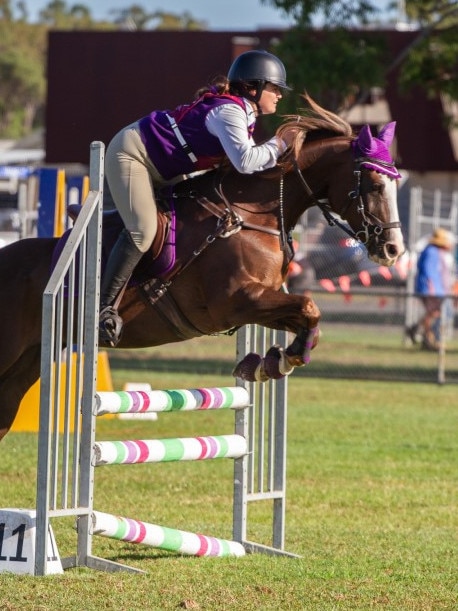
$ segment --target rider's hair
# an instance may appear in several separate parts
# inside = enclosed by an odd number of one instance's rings
[[[249,92],[255,90],[259,84],[256,82],[244,82],[240,81],[234,82],[230,82],[226,76],[222,75],[219,75],[215,77],[207,84],[197,90],[194,95],[194,99],[196,100],[206,93],[212,93],[218,95],[229,93],[236,96],[245,97],[249,97]]]
[[[236,81],[238,82],[230,82],[230,93],[237,96],[250,98],[252,95],[253,90],[256,91],[260,84],[256,81],[248,82]]]
[[[206,93],[212,93],[218,95],[229,93],[229,82],[227,77],[223,75],[217,75],[209,81],[209,83],[200,88],[195,92],[194,99],[198,99],[199,98]]]

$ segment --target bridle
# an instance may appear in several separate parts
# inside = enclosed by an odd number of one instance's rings
[[[303,175],[299,166],[297,159],[293,159],[293,166],[296,173],[309,198],[319,207],[323,215],[330,226],[337,226],[354,239],[366,245],[368,244],[371,239],[377,239],[385,229],[401,228],[401,223],[397,221],[387,223],[383,223],[379,218],[366,209],[361,192],[361,179],[362,169],[366,163],[375,162],[380,166],[388,168],[393,168],[396,164],[381,161],[368,157],[359,157],[354,160],[355,166],[353,173],[355,180],[355,188],[348,193],[348,202],[342,211],[340,215],[343,219],[351,205],[356,204],[357,212],[362,215],[362,229],[356,232],[346,224],[343,223],[332,213],[327,199],[319,199],[312,190]]]

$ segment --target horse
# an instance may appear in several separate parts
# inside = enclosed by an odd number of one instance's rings
[[[375,138],[367,125],[356,136],[345,120],[321,107],[306,95],[307,107],[296,116],[286,116],[277,131],[279,139],[289,132],[291,145],[274,168],[243,176],[234,169],[222,166],[174,185],[168,201],[173,201],[176,225],[176,263],[162,278],[128,286],[119,304],[119,312],[125,322],[118,348],[152,347],[205,335],[228,333],[244,325],[252,323],[295,334],[289,347],[273,346],[265,356],[250,354],[235,367],[234,375],[247,380],[265,380],[286,375],[309,360],[309,352],[318,342],[319,308],[309,296],[288,293],[284,288],[288,265],[292,257],[291,232],[304,212],[312,206],[319,206],[329,223],[338,225],[365,245],[369,258],[384,266],[392,266],[405,250],[398,214],[396,194],[398,173],[388,151],[394,134],[395,122],[387,124]],[[15,418],[21,399],[40,375],[42,297],[50,275],[58,238],[27,238],[0,249],[0,334],[2,345],[0,353],[0,440],[8,432]]]

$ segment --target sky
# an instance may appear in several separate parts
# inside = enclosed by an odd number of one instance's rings
[[[80,3],[90,8],[94,19],[100,20],[104,19],[111,20],[114,16],[109,14],[112,9],[124,9],[135,4],[142,6],[147,11],[161,10],[179,15],[188,12],[197,20],[206,21],[210,30],[255,30],[261,28],[288,28],[293,22],[284,16],[283,12],[269,5],[262,4],[260,0],[124,0],[65,0],[68,6]],[[25,0],[29,13],[31,22],[36,20],[39,11],[49,4],[49,0]],[[389,0],[380,0],[376,4],[381,7],[386,5]]]
[[[267,27],[280,28],[289,26],[292,22],[286,19],[279,10],[263,4],[258,0],[117,0],[65,0],[68,6],[80,3],[90,7],[94,19],[113,19],[109,12],[113,9],[123,9],[135,4],[142,6],[146,10],[151,12],[159,10],[177,14],[189,13],[198,20],[202,20],[207,22],[209,29],[216,30],[249,30]],[[29,13],[31,22],[35,20],[40,10],[47,6],[50,0],[25,0]]]

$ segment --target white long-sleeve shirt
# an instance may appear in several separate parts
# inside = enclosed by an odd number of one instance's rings
[[[249,134],[248,127],[256,122],[256,115],[252,105],[245,99],[246,112],[239,106],[235,104],[224,104],[213,109],[209,112],[205,120],[208,131],[219,139],[226,154],[233,165],[240,173],[247,174],[267,169],[275,166],[278,158],[286,150],[286,144],[275,137],[261,144],[256,144],[254,140]]]

